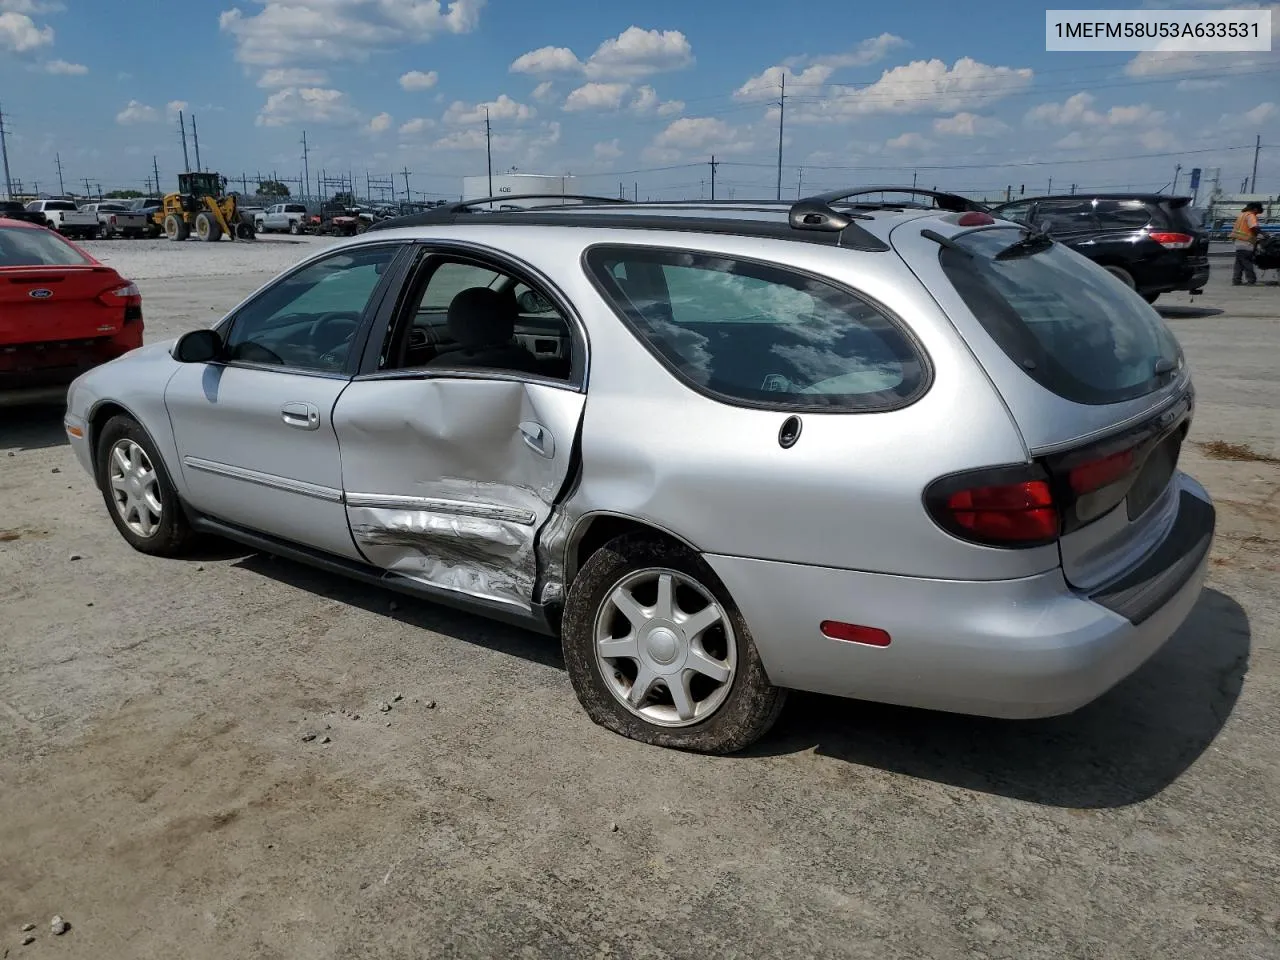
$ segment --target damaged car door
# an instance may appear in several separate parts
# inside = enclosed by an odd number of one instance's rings
[[[385,334],[375,368],[357,377],[341,396],[334,410],[334,425],[341,451],[346,513],[357,547],[372,564],[425,585],[513,612],[532,612],[537,573],[536,540],[568,482],[583,406],[585,343],[563,297],[549,295],[506,262],[425,249]]]

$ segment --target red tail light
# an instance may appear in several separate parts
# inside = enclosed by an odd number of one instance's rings
[[[1192,235],[1176,232],[1151,231],[1148,237],[1168,249],[1188,249],[1194,244],[1195,239]]]
[[[1057,540],[1060,528],[1060,517],[1047,476],[1042,469],[1032,466],[1021,466],[955,475],[935,482],[926,493],[926,503],[935,521],[946,530],[963,539],[986,545],[1016,547],[1042,545]]]
[[[1082,495],[1100,490],[1118,481],[1134,470],[1135,460],[1134,450],[1130,449],[1072,467],[1068,473],[1069,483],[1074,493]]]

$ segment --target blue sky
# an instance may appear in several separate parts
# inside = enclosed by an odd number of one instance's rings
[[[198,120],[203,165],[233,177],[276,170],[282,178],[300,176],[302,130],[306,129],[312,169],[384,176],[408,167],[414,191],[456,197],[462,176],[484,173],[484,104],[492,120],[494,170],[577,175],[583,191],[617,193],[619,183],[652,197],[696,197],[707,192],[711,154],[716,154],[718,195],[772,196],[775,188],[778,80],[788,79],[783,195],[857,183],[906,182],[964,190],[1060,186],[1159,188],[1173,178],[1175,165],[1220,168],[1224,189],[1236,190],[1252,166],[1254,135],[1264,139],[1257,189],[1280,192],[1280,42],[1270,54],[1045,53],[1043,8],[1014,0],[879,4],[809,0],[789,4],[656,0],[640,4],[571,1],[543,4],[502,0],[84,0],[0,0],[0,88],[14,177],[47,190],[57,182],[55,154],[61,155],[66,183],[141,188],[156,156],[166,187],[183,163],[175,112]],[[1273,29],[1280,29],[1280,6],[1273,6]]]

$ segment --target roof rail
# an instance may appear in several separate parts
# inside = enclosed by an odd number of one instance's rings
[[[473,208],[481,205],[501,202],[508,203],[513,200],[538,199],[552,199],[586,201],[597,203],[618,204],[631,202],[620,198],[600,196],[556,193],[530,193],[528,194],[507,194],[445,204],[433,209],[442,213],[457,213],[468,212]]]
[[[969,211],[986,211],[986,206],[955,194],[920,188],[891,185],[874,185],[851,190],[838,190],[799,200],[790,207],[788,218],[790,224],[794,229],[829,231],[840,231],[848,227],[852,220],[860,218],[857,214],[837,211],[832,205],[851,198],[876,193],[904,193],[932,198],[939,209],[956,212]]]

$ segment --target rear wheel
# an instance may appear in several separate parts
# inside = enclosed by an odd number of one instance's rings
[[[212,214],[206,211],[202,211],[195,216],[195,233],[199,240],[206,242],[216,242],[222,238],[222,228]]]
[[[1160,295],[1159,293],[1142,293],[1143,298],[1150,304],[1154,304]]]
[[[569,591],[562,622],[562,642],[567,671],[578,699],[594,723],[644,743],[708,753],[730,753],[751,745],[774,724],[787,694],[770,683],[743,618],[710,568],[695,552],[676,544],[639,536],[623,536],[611,541],[587,559]]]
[[[1119,280],[1131,289],[1136,289],[1136,284],[1133,277],[1128,271],[1120,267],[1111,265],[1103,267],[1106,271]]]
[[[237,223],[235,229],[235,235],[238,240],[251,240],[255,238],[255,231],[253,226],[250,222],[242,220]]]
[[[174,556],[180,553],[190,537],[190,529],[169,476],[150,439],[140,425],[129,416],[115,416],[104,426],[97,444],[97,479],[111,517],[121,535],[139,552],[160,556]]]
[[[186,240],[189,234],[189,228],[184,218],[180,217],[175,214],[169,214],[165,217],[164,226],[164,232],[167,239],[171,241],[179,241]]]
[[[295,220],[290,223],[289,230],[290,234],[295,235],[300,234],[301,230],[300,222]]]

